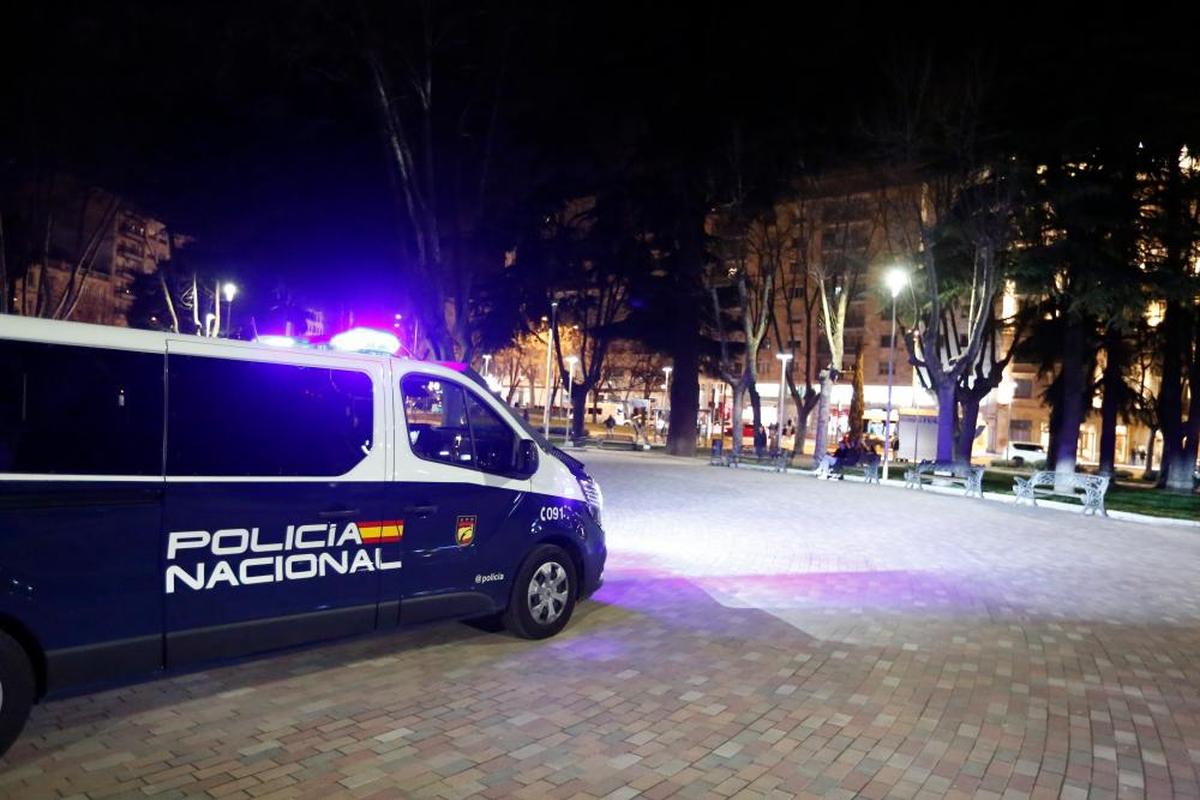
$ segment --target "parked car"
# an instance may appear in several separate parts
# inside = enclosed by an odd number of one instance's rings
[[[1047,459],[1046,449],[1039,443],[1032,442],[1012,441],[1006,446],[1005,458],[1017,465],[1021,465]]]

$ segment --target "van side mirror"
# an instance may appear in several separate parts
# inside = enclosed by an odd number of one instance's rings
[[[539,461],[538,447],[533,440],[522,440],[519,444],[516,469],[517,473],[528,478],[537,472]]]

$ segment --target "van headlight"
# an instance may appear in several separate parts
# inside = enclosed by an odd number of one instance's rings
[[[593,478],[587,477],[578,479],[578,481],[582,492],[585,498],[586,504],[590,513],[597,524],[601,524],[601,517],[603,506],[603,495],[598,483]]]

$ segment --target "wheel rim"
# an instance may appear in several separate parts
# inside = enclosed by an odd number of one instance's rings
[[[541,565],[534,573],[530,581],[527,592],[527,605],[533,620],[541,625],[550,625],[561,617],[566,608],[570,590],[567,572],[560,563],[549,561]]]

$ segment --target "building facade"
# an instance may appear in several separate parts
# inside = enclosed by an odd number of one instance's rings
[[[25,186],[19,194],[17,207],[25,211],[25,227],[44,238],[44,246],[15,274],[9,274],[10,309],[12,313],[118,326],[128,326],[128,315],[135,299],[135,286],[139,279],[156,274],[160,264],[170,260],[175,245],[165,223],[141,212],[120,197],[100,189],[84,187],[68,179],[57,179],[51,183]]]

